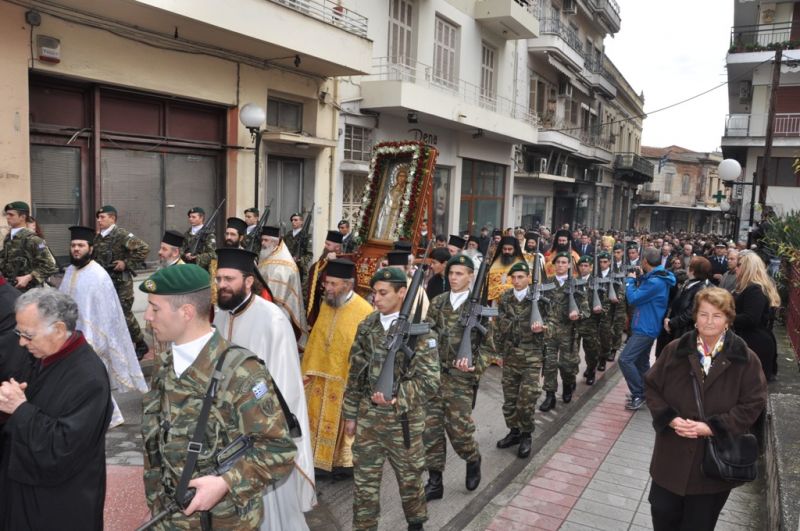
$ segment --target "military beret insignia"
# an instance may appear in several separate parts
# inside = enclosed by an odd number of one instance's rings
[[[148,279],[144,281],[143,286],[144,290],[150,292],[155,292],[156,290],[156,283],[152,279]]]
[[[610,254],[607,252],[604,251],[598,254],[598,258],[599,260],[602,259],[610,260]]]
[[[578,262],[580,264],[586,263],[591,264],[593,261],[592,257],[588,255],[581,256]]]
[[[141,284],[139,289],[144,292],[160,295],[177,295],[195,292],[210,288],[210,277],[207,271],[197,265],[191,264],[180,264],[159,270]]]
[[[470,269],[470,270],[474,270],[474,263],[470,257],[460,254],[458,254],[450,258],[446,266],[446,275],[449,271],[449,268],[454,265],[458,265],[466,267]]]
[[[406,285],[407,281],[407,277],[405,271],[396,267],[387,267],[378,270],[373,276],[370,283],[371,286],[380,281],[387,282],[395,284]]]
[[[527,263],[523,262],[518,262],[514,264],[513,264],[509,271],[509,274],[512,274],[516,272],[523,272],[527,274],[531,271]]]

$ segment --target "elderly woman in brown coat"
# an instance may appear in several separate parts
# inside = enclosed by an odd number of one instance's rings
[[[693,313],[696,328],[669,344],[645,377],[646,401],[652,415],[656,436],[650,470],[652,482],[649,498],[654,530],[712,530],[732,488],[740,484],[705,477],[701,469],[705,438],[747,433],[765,407],[767,396],[766,381],[758,358],[730,328],[736,316],[733,298],[728,291],[718,288],[708,288],[696,294]],[[697,379],[707,422],[701,422],[691,379]]]

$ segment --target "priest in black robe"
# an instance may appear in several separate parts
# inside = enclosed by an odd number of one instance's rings
[[[0,383],[0,413],[7,415],[2,431],[2,456],[0,462],[0,530],[102,529],[106,478],[105,453],[105,435],[112,411],[109,381],[105,367],[81,333],[75,330],[78,314],[77,305],[70,296],[48,288],[36,288],[20,296],[16,303],[16,328],[20,343],[36,360],[33,373],[26,383],[13,378]]]

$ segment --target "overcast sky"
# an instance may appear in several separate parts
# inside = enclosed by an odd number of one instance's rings
[[[612,38],[605,38],[607,55],[622,73],[637,93],[643,91],[645,98],[645,112],[651,112],[711,88],[726,80],[725,60],[733,18],[733,0],[672,0],[668,2],[649,0],[617,0],[620,6],[621,30]],[[727,88],[721,87],[699,98],[674,108],[651,114],[644,120],[642,145],[660,147],[675,145],[702,152],[715,150],[720,146],[727,106]]]

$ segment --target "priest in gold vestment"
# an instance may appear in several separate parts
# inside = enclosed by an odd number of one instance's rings
[[[511,267],[518,262],[525,261],[523,256],[517,239],[512,236],[505,236],[501,240],[495,253],[492,262],[488,275],[488,300],[491,302],[498,301],[501,295],[508,289],[512,287],[510,275],[508,273]]]
[[[359,323],[374,310],[369,303],[353,291],[355,279],[355,267],[352,262],[342,259],[334,259],[327,262],[324,291],[317,318],[309,336],[301,368],[307,403],[315,468],[328,471],[338,468],[353,466],[352,451],[353,437],[345,435],[342,414],[343,396],[349,372],[349,354]]]

